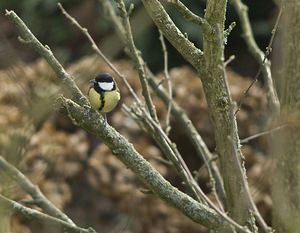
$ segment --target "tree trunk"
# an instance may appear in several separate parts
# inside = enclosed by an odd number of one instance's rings
[[[273,225],[277,232],[284,233],[295,233],[300,232],[300,56],[300,0],[286,0],[282,21],[281,34],[282,66],[280,70],[281,107],[281,115],[278,123],[287,123],[288,125],[284,130],[279,132],[275,135],[273,152],[275,163],[275,168],[273,176],[272,194],[273,202]]]
[[[219,156],[221,172],[223,179],[226,196],[226,204],[229,215],[237,222],[242,225],[248,225],[251,230],[255,231],[254,223],[251,219],[250,209],[251,209],[249,201],[247,197],[245,188],[243,184],[243,177],[245,174],[241,172],[238,162],[242,163],[243,156],[240,150],[236,121],[233,115],[233,105],[226,79],[227,79],[224,66],[224,45],[223,41],[224,35],[224,22],[225,18],[227,1],[208,1],[205,18],[215,30],[215,34],[204,33],[203,45],[205,61],[204,67],[198,67],[198,72],[203,84],[206,99],[209,107],[211,119],[214,129],[216,144],[216,150]]]

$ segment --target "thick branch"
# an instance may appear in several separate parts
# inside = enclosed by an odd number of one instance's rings
[[[173,186],[167,181],[140,155],[128,141],[113,128],[108,125],[104,126],[100,123],[99,114],[90,108],[84,108],[69,100],[62,97],[59,101],[65,113],[77,124],[91,133],[102,139],[105,144],[110,148],[114,155],[136,174],[154,193],[164,200],[178,209],[183,213],[194,221],[203,225],[211,229],[227,229],[229,226],[227,222],[213,210],[200,203],[199,203]]]
[[[143,0],[143,3],[149,14],[156,25],[162,32],[163,34],[168,40],[179,52],[183,57],[195,67],[199,66],[203,62],[202,51],[196,47],[193,43],[189,41],[177,27],[171,19],[161,4],[158,0]]]
[[[195,14],[191,11],[179,0],[165,0],[169,3],[172,3],[176,8],[184,17],[187,21],[190,21],[196,24],[200,25],[204,25],[206,27],[210,27],[210,26],[207,21],[203,18]]]
[[[251,219],[251,215],[249,211],[251,209],[249,197],[246,194],[246,190],[243,182],[245,174],[243,165],[242,164],[243,171],[241,172],[239,164],[236,163],[236,158],[241,164],[243,157],[240,148],[236,119],[232,117],[233,111],[232,107],[233,103],[229,91],[224,63],[224,26],[227,0],[212,0],[207,2],[205,17],[210,24],[215,29],[215,33],[209,34],[204,31],[204,38],[203,42],[205,63],[204,67],[198,67],[197,71],[201,77],[205,94],[209,108],[215,135],[216,145],[216,150],[220,159],[220,164],[226,196],[228,210],[231,217],[240,224],[249,224],[251,230],[255,231],[255,224]],[[232,140],[228,141],[229,136]]]
[[[288,127],[281,131],[271,137],[270,154],[274,163],[274,173],[272,177],[272,200],[275,204],[273,208],[272,222],[277,233],[286,233],[299,232],[300,226],[300,200],[299,196],[300,190],[300,145],[299,141],[300,135],[300,59],[300,32],[299,28],[300,16],[300,8],[299,1],[289,0],[285,0],[281,2],[284,11],[280,28],[280,41],[277,52],[281,57],[281,65],[277,68],[281,99],[281,113],[276,122],[281,123],[288,124]]]

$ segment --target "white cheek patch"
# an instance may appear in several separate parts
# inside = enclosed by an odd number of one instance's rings
[[[113,89],[114,85],[114,83],[112,82],[98,82],[99,87],[103,90],[106,91],[111,91]]]

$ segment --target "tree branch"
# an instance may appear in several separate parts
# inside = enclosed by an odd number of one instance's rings
[[[264,131],[253,135],[246,138],[240,140],[241,145],[242,144],[245,144],[252,140],[260,137],[266,135],[271,134],[288,126],[287,124],[283,124],[283,125],[278,126],[269,130]]]
[[[197,153],[198,157],[203,161],[207,169],[210,176],[210,180],[213,185],[214,189],[220,197],[223,203],[225,204],[225,194],[223,186],[222,178],[221,178],[219,170],[215,162],[212,161],[212,157],[213,157],[200,134],[198,132],[196,128],[187,115],[184,109],[181,108],[175,101],[171,101],[167,93],[162,86],[160,86],[155,82],[153,77],[150,75],[149,83],[152,88],[159,98],[163,101],[166,106],[171,102],[171,111],[174,116],[184,130],[186,134],[193,144]],[[220,198],[216,197],[216,201]],[[220,201],[219,205],[222,206]]]
[[[18,169],[11,165],[1,156],[0,157],[0,169],[7,175],[19,184],[22,189],[31,195],[37,205],[43,209],[43,210],[51,215],[64,221],[70,224],[75,226],[75,225],[71,219],[51,203],[43,194],[40,190],[38,186],[36,186],[25,176]]]
[[[161,43],[163,53],[164,65],[164,73],[165,79],[167,83],[168,95],[169,100],[167,106],[166,122],[165,131],[168,136],[171,129],[170,123],[171,105],[173,100],[173,94],[171,78],[169,74],[168,67],[168,53],[164,37],[161,31],[159,29],[159,39]]]
[[[127,11],[123,0],[117,0],[118,5],[120,10],[123,21],[123,25],[125,33],[125,42],[126,46],[130,51],[131,57],[135,65],[138,72],[142,89],[142,93],[144,97],[146,104],[147,107],[152,118],[157,122],[158,122],[158,120],[155,108],[153,104],[148,85],[146,77],[145,69],[145,65],[143,59],[141,59],[140,51],[138,51],[135,45],[132,34],[131,27],[129,19],[129,15],[128,11]]]
[[[158,0],[142,0],[143,4],[150,15],[152,19],[158,28],[162,31],[164,35],[168,40],[179,52],[183,57],[195,67],[197,67],[203,63],[203,52],[199,49],[183,35],[183,33],[178,29],[165,10],[161,4]]]
[[[91,108],[85,108],[80,106],[68,99],[61,97],[58,101],[59,105],[62,106],[64,113],[68,115],[73,122],[93,134],[102,139],[105,144],[109,147],[113,154],[137,175],[148,187],[154,193],[162,199],[174,206],[194,221],[203,225],[211,229],[228,229],[230,224],[220,216],[212,209],[196,201],[173,186],[160,175],[134,148],[128,141],[113,128],[108,125],[104,126],[100,124],[99,114]]]
[[[186,164],[181,155],[176,147],[164,132],[159,124],[152,119],[147,113],[144,109],[138,108],[133,107],[130,109],[126,107],[125,109],[129,116],[134,116],[133,118],[137,120],[138,124],[140,124],[142,129],[146,129],[147,134],[151,136],[153,139],[159,146],[172,165],[183,181],[186,186],[190,191],[195,199],[201,202],[205,202],[205,197],[203,197],[203,192],[194,178],[190,172]]]
[[[19,203],[9,199],[0,194],[0,204],[5,210],[9,210],[15,213],[19,214],[28,219],[41,221],[51,225],[57,226],[65,232],[76,233],[97,233],[91,228],[86,229],[75,226],[64,221],[48,215],[40,212],[36,210],[26,207],[20,204]]]
[[[271,62],[267,58],[267,57],[271,51],[272,44],[275,33],[281,13],[282,9],[281,9],[277,19],[273,30],[272,31],[272,36],[266,52],[261,51],[256,42],[254,38],[249,18],[248,14],[248,10],[247,5],[243,4],[241,0],[231,0],[231,3],[234,7],[237,13],[240,20],[242,29],[244,34],[244,38],[247,45],[249,51],[257,61],[259,63],[260,67],[252,83],[246,91],[245,93],[247,93],[249,89],[253,86],[255,82],[257,82],[260,72],[262,72],[267,91],[267,97],[270,111],[274,114],[278,116],[280,109],[280,105],[276,91],[273,81],[271,71]]]
[[[67,90],[71,92],[74,99],[78,104],[83,105],[87,105],[89,100],[84,96],[71,77],[65,70],[53,54],[48,45],[42,45],[40,41],[36,38],[14,11],[8,11],[7,9],[5,14],[9,19],[13,21],[19,32],[23,40],[26,44],[30,44],[36,51],[38,53],[47,60],[48,63],[54,71],[59,78],[61,79]]]
[[[179,0],[164,0],[167,1],[169,3],[173,4],[178,11],[179,12],[183,15],[185,19],[199,25],[203,25],[208,28],[210,28],[210,26],[207,21],[203,18],[195,14],[191,11]]]
[[[213,125],[216,143],[216,151],[219,157],[221,172],[223,179],[224,187],[226,194],[226,199],[229,215],[240,224],[247,224],[251,230],[255,231],[255,223],[250,212],[250,201],[245,193],[245,188],[243,185],[243,179],[246,173],[241,173],[239,166],[235,163],[237,157],[241,164],[244,157],[240,149],[238,132],[236,119],[232,117],[233,112],[232,108],[233,104],[229,90],[224,63],[224,28],[227,0],[212,0],[207,2],[205,18],[214,29],[215,33],[209,34],[204,31],[203,40],[204,55],[205,63],[203,67],[199,66],[197,70],[202,81],[205,94],[209,108],[211,120]],[[232,136],[232,141],[228,141],[228,135]],[[244,168],[243,163],[241,166]],[[235,150],[232,148],[238,148]]]

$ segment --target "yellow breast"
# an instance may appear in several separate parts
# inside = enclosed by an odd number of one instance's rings
[[[98,111],[106,113],[111,111],[115,108],[118,103],[120,99],[120,95],[119,90],[117,90],[105,92],[102,93],[103,97],[101,99],[101,95],[97,92],[96,92],[94,88],[91,88],[88,93],[88,97],[91,105],[94,109],[98,110]]]
[[[103,109],[102,108],[101,112],[109,112],[113,110],[116,106],[118,103],[120,99],[120,95],[119,91],[115,90],[116,91],[104,92],[104,99],[105,101]]]

